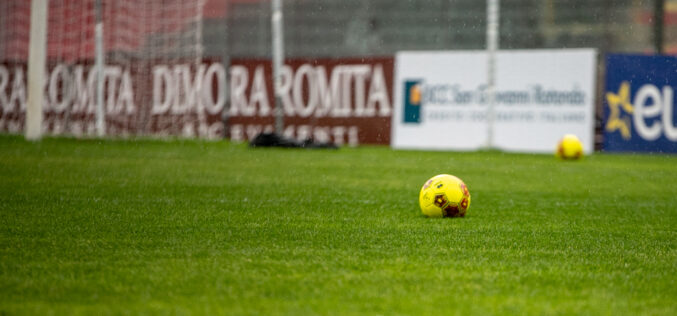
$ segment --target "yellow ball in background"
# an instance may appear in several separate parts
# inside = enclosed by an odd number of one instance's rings
[[[419,199],[419,203],[422,213],[429,217],[461,217],[465,216],[466,212],[469,207],[471,199],[468,189],[464,182],[460,179],[452,175],[445,174],[441,174],[428,179],[420,190]]]
[[[566,160],[575,160],[580,159],[583,155],[583,146],[581,142],[576,135],[571,134],[567,134],[562,137],[557,146],[557,149],[555,154],[558,158]]]

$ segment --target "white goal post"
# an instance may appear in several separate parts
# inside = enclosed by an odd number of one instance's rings
[[[42,135],[42,128],[43,112],[42,108],[43,98],[43,84],[45,77],[47,34],[48,0],[32,0],[31,7],[30,22],[30,37],[28,67],[28,88],[27,103],[25,121],[25,137],[29,140],[39,140]]]

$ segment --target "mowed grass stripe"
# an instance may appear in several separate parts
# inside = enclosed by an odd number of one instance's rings
[[[67,314],[115,313],[338,314],[677,314],[677,185],[677,157],[658,155],[623,155],[597,154],[576,162],[560,162],[552,156],[487,152],[470,153],[397,151],[382,147],[343,148],[337,151],[268,149],[251,149],[240,143],[192,141],[115,141],[48,139],[32,144],[12,135],[0,139],[0,311],[24,314],[60,313]],[[425,180],[438,173],[456,174],[468,184],[473,199],[466,219],[428,219],[420,215],[417,203],[418,191]]]

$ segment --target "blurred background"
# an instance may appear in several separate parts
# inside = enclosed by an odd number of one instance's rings
[[[390,55],[399,50],[438,50],[485,49],[486,2],[473,0],[431,0],[427,1],[393,0],[288,0],[284,2],[286,51],[289,56],[323,56]],[[639,0],[505,0],[500,2],[500,48],[505,49],[563,48],[594,47],[603,53],[608,51],[646,53],[654,52],[654,14],[657,1]],[[232,1],[228,7],[229,44],[231,56],[270,56],[270,31],[267,1]],[[677,49],[677,1],[667,0],[664,4],[664,53],[674,53]],[[216,40],[218,36],[210,33],[210,39]],[[207,28],[218,28],[222,26],[213,25]]]
[[[283,0],[284,44],[286,57],[388,56],[402,50],[455,50],[484,49],[486,40],[486,2],[473,0]],[[142,1],[122,0],[102,2],[106,49],[110,61],[120,56],[142,58],[202,57],[267,58],[271,56],[270,0],[152,0]],[[659,49],[668,54],[677,53],[677,0],[503,0],[500,5],[500,49],[569,48],[598,48],[601,55],[608,52],[654,53]],[[92,58],[94,53],[95,0],[50,0],[49,5],[49,56],[53,58],[70,59]],[[30,13],[30,0],[5,0],[0,2],[0,62],[27,59]],[[656,12],[664,16],[662,25],[656,26]],[[656,32],[662,33],[661,49],[657,47]]]
[[[283,0],[286,55],[290,57],[330,57],[376,55],[391,55],[399,50],[485,49],[486,2],[473,0]],[[658,2],[664,15],[663,36],[663,53],[677,53],[677,0],[503,0],[500,6],[500,48],[508,49],[594,47],[601,51],[648,53],[655,52],[655,16]],[[138,1],[124,0],[103,2],[104,20],[109,23],[106,35],[109,50],[127,50],[134,53],[155,48],[165,39],[178,39],[203,46],[203,56],[270,57],[271,50],[270,0],[158,0]],[[50,50],[53,54],[75,49],[73,40],[91,32],[93,50],[93,31],[88,26],[94,22],[94,0],[50,0]],[[30,8],[30,0],[5,0],[0,3],[0,61],[26,55]],[[150,37],[142,47],[138,45],[140,35]],[[65,37],[72,40],[64,42],[57,40]],[[190,54],[185,50],[172,53]]]
[[[155,117],[148,104],[157,102],[150,93],[138,93],[153,90],[154,65],[190,64],[194,71],[203,62],[218,62],[225,66],[224,76],[230,76],[229,67],[233,60],[270,59],[272,54],[271,0],[148,0],[144,1],[50,0],[48,14],[47,61],[50,72],[58,64],[71,65],[63,82],[87,81],[88,68],[79,71],[75,65],[93,65],[95,56],[95,26],[98,10],[102,15],[105,63],[121,67],[110,71],[111,77],[119,72],[119,84],[124,86],[125,75],[132,78],[134,91],[126,94],[135,103],[126,105],[129,112],[146,107],[150,110],[137,111],[134,118],[108,115],[110,134],[151,134],[158,126],[180,126],[162,133],[192,135],[200,132],[182,132],[186,120],[211,121],[198,112],[191,118],[173,116]],[[285,59],[392,58],[398,51],[484,50],[486,46],[487,2],[472,0],[282,0]],[[596,48],[598,53],[597,121],[603,116],[602,96],[605,53],[677,54],[677,0],[500,0],[499,21],[499,49]],[[0,87],[3,112],[0,118],[0,131],[18,133],[22,128],[22,112],[25,96],[18,87],[25,81],[24,74],[12,70],[17,67],[25,69],[28,54],[31,0],[2,0],[0,4]],[[93,126],[76,126],[78,110],[92,105],[92,92],[87,97],[62,87],[72,84],[56,84],[45,106],[61,115],[61,121],[48,124],[48,130],[55,134],[65,131],[74,134],[92,133]],[[229,134],[223,126],[209,135],[223,137]],[[65,106],[64,95],[75,104]],[[83,111],[80,116],[90,116],[92,111]],[[67,109],[66,120],[59,110]],[[122,97],[112,103],[125,101],[125,93]],[[225,84],[218,89],[229,89]]]

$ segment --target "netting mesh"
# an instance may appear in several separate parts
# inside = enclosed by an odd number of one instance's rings
[[[202,21],[204,0],[181,0],[113,1],[102,1],[102,12],[104,27],[104,46],[109,59],[115,61],[131,58],[152,59],[181,59],[193,58],[199,61],[202,56]],[[94,28],[95,24],[95,0],[50,0],[49,4],[48,33],[48,59],[71,63],[94,58],[95,46]],[[0,61],[25,61],[28,55],[30,16],[30,1],[20,0],[5,0],[0,3]]]
[[[179,134],[191,120],[204,120],[195,109],[193,116],[167,111],[160,113],[152,110],[154,94],[148,92],[153,90],[153,73],[159,65],[166,67],[180,79],[185,75],[193,86],[192,74],[202,65],[203,53],[202,29],[204,0],[124,0],[120,1],[104,0],[101,6],[104,34],[103,41],[105,60],[105,102],[107,134],[114,135],[163,133],[168,134]],[[96,7],[95,0],[50,0],[48,12],[47,70],[44,129],[46,133],[85,135],[94,133],[95,79],[94,75]],[[22,0],[0,0],[0,104],[3,110],[0,119],[0,131],[19,132],[22,128],[26,94],[26,65],[28,57],[31,1]],[[166,95],[158,98],[167,99],[167,91],[177,90],[175,98],[189,98],[190,89],[171,89],[170,82],[157,88]]]

